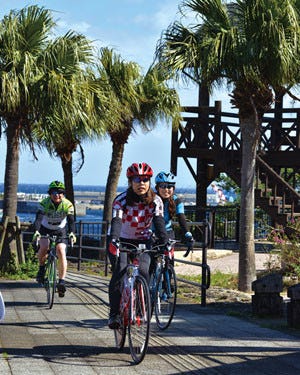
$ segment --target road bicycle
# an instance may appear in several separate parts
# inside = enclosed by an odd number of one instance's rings
[[[151,314],[150,315],[151,306],[149,288],[147,281],[140,273],[139,268],[139,256],[144,253],[151,251],[146,249],[145,244],[134,245],[129,243],[117,241],[116,244],[118,257],[121,252],[127,253],[129,262],[126,267],[126,271],[121,283],[120,289],[121,295],[119,312],[120,320],[120,327],[114,330],[116,347],[121,350],[124,346],[126,337],[126,333],[128,330],[128,339],[130,351],[133,361],[137,364],[143,360],[147,351],[149,339]]]
[[[168,328],[172,321],[175,312],[177,297],[177,282],[176,273],[171,261],[172,259],[172,251],[177,240],[169,240],[168,246],[160,245],[153,246],[152,251],[154,251],[155,267],[150,277],[151,312],[151,315],[155,314],[156,324],[159,329],[164,330]],[[188,245],[188,246],[184,256],[186,258],[193,249],[193,245],[192,243]]]
[[[48,254],[45,266],[45,272],[43,285],[46,291],[47,299],[47,304],[49,309],[52,309],[54,303],[54,299],[56,291],[57,281],[57,259],[56,248],[58,240],[67,239],[67,237],[65,238],[59,237],[55,235],[50,236],[49,234],[44,236],[40,236],[37,240],[37,246],[40,238],[44,238],[48,239],[49,243],[49,247]],[[73,242],[71,239],[70,242],[71,247],[73,246]]]

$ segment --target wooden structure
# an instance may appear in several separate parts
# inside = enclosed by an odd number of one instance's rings
[[[177,175],[177,160],[182,158],[194,178],[196,186],[196,205],[198,213],[197,220],[202,220],[206,205],[206,192],[209,185],[221,172],[225,173],[240,186],[241,177],[240,173],[242,156],[241,149],[242,145],[238,114],[222,111],[221,102],[217,101],[214,106],[185,107],[182,123],[178,130],[172,132],[171,163],[171,171]],[[300,108],[284,109],[277,104],[275,108],[265,113],[261,126],[261,139],[257,155],[256,166],[256,180],[255,203],[270,215],[274,226],[285,225],[289,217],[300,215],[300,194],[296,190],[296,176],[300,171]]]

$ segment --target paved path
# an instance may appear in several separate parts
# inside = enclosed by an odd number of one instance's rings
[[[166,332],[159,332],[152,322],[150,344],[145,360],[137,366],[132,365],[127,343],[124,352],[118,352],[114,347],[113,332],[107,328],[107,280],[94,276],[80,275],[68,272],[68,288],[65,298],[56,300],[52,311],[45,306],[45,292],[32,281],[0,281],[0,287],[6,302],[7,313],[4,322],[0,323],[0,375],[28,375],[51,375],[138,374],[182,374],[186,375],[195,374],[249,374],[253,375],[300,374],[300,343],[298,338],[231,317],[223,315],[208,307],[202,308],[198,305],[178,305],[174,321]]]

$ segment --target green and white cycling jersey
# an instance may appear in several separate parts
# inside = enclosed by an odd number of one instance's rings
[[[74,215],[74,207],[72,203],[67,199],[63,198],[60,204],[56,206],[53,202],[49,196],[40,202],[39,208],[38,212],[42,214],[42,218],[41,225],[46,228],[52,230],[62,229],[66,226],[67,222],[67,215]]]

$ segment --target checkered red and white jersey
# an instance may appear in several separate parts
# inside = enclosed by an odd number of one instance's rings
[[[112,218],[120,218],[122,222],[120,237],[128,239],[145,240],[149,239],[151,235],[151,231],[152,221],[154,216],[163,216],[163,203],[160,197],[156,195],[153,202],[149,205],[141,202],[132,204],[132,206],[126,205],[126,191],[117,196],[113,202],[112,213]]]

